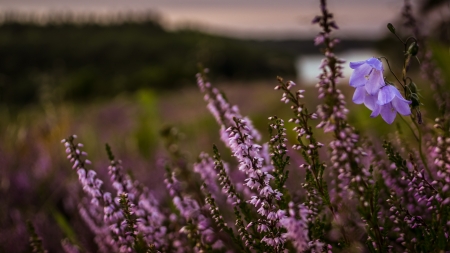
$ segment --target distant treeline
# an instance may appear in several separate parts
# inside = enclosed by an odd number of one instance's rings
[[[29,18],[3,14],[0,29],[0,100],[2,104],[21,105],[36,102],[50,94],[60,99],[83,100],[93,98],[114,96],[123,92],[131,92],[146,87],[157,89],[173,89],[185,85],[195,85],[195,74],[198,70],[198,64],[211,68],[214,80],[246,80],[258,78],[274,78],[278,75],[293,77],[295,73],[293,60],[296,56],[282,50],[274,50],[269,46],[259,42],[239,40],[204,34],[193,30],[184,30],[172,32],[167,31],[150,15],[143,19],[125,19],[131,15],[123,16],[121,22],[112,22],[107,25],[97,22],[69,22],[56,16],[44,22],[28,22],[39,20],[39,16]]]

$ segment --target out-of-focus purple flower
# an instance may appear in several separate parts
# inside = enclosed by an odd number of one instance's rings
[[[367,60],[355,62],[350,62],[350,67],[355,70],[350,78],[350,85],[356,89],[353,99],[354,103],[360,104],[364,102],[365,91],[370,95],[374,95],[378,92],[381,87],[385,85],[383,77],[383,67],[382,62],[378,59],[373,57]]]
[[[371,106],[373,111],[370,117],[377,117],[380,113],[382,117],[389,125],[393,122],[396,116],[397,112],[402,115],[406,116],[411,114],[411,111],[409,105],[412,102],[403,98],[398,89],[391,85],[386,85],[380,89],[376,102],[372,97],[369,103],[366,102],[370,100],[365,101],[365,103],[370,105],[369,110]]]

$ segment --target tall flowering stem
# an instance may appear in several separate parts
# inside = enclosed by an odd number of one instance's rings
[[[369,237],[366,242],[366,244],[371,252],[390,252],[391,247],[387,234],[389,224],[387,224],[383,216],[383,212],[386,212],[386,206],[383,200],[385,183],[386,183],[379,173],[387,173],[385,164],[382,159],[381,153],[377,151],[373,143],[366,141],[364,147],[368,152],[367,156],[368,156],[370,163],[369,168],[363,167],[360,174],[362,176],[356,176],[351,183],[353,188],[358,193],[359,201],[358,210],[365,225]]]
[[[345,61],[336,57],[334,50],[335,45],[339,43],[339,39],[332,38],[331,33],[333,29],[339,29],[333,19],[333,14],[328,11],[326,3],[326,0],[321,0],[321,15],[314,18],[313,23],[318,23],[322,28],[322,30],[315,39],[315,46],[324,45],[323,52],[325,56],[320,66],[322,72],[319,77],[320,81],[317,85],[319,89],[319,98],[325,99],[325,102],[318,106],[318,114],[321,119],[321,121],[318,127],[323,128],[325,132],[334,131],[339,132],[346,127],[346,115],[348,111],[345,106],[344,96],[340,90],[335,87],[341,77],[343,77],[342,70],[343,69],[342,65]]]
[[[75,144],[76,135],[72,135],[67,138],[62,140],[62,142],[66,148],[67,157],[73,165],[72,168],[76,170],[80,182],[84,191],[89,195],[90,199],[89,204],[86,204],[86,208],[80,208],[80,214],[93,230],[94,232],[99,231],[106,239],[108,246],[104,245],[104,247],[110,247],[118,252],[121,245],[120,226],[120,221],[123,217],[117,205],[113,200],[112,195],[108,192],[104,192],[101,187],[103,185],[103,181],[96,177],[96,171],[90,170],[86,171],[86,165],[92,163],[83,156],[87,156],[87,152],[81,151],[83,144],[79,143]],[[93,217],[96,221],[92,220]]]
[[[245,120],[234,118],[235,125],[227,129],[229,136],[229,145],[234,155],[239,162],[239,170],[243,171],[248,176],[245,180],[245,185],[251,189],[255,189],[259,194],[253,196],[248,202],[258,208],[259,219],[253,222],[257,227],[257,231],[263,235],[262,241],[271,252],[283,252],[284,248],[284,240],[281,235],[282,231],[280,221],[285,215],[284,211],[279,209],[277,202],[281,199],[282,193],[271,187],[270,182],[273,177],[270,173],[262,170],[264,158],[259,155],[261,146],[257,145],[252,142],[252,136],[247,132],[249,128]]]
[[[269,142],[270,152],[272,164],[274,167],[273,173],[275,184],[275,188],[283,194],[281,200],[279,204],[281,209],[287,209],[287,205],[289,201],[288,197],[288,192],[286,188],[285,184],[288,178],[289,172],[286,167],[289,163],[290,158],[287,154],[287,148],[286,144],[287,140],[286,135],[286,129],[284,126],[284,121],[275,116],[269,118],[270,123],[269,126],[269,130],[270,138]]]
[[[316,17],[313,21],[321,26],[322,30],[316,38],[316,45],[323,45],[323,52],[325,56],[320,67],[322,71],[319,77],[319,82],[317,86],[319,89],[319,98],[324,98],[324,103],[318,106],[318,115],[322,120],[317,127],[323,128],[325,132],[333,131],[334,139],[329,145],[331,152],[331,170],[336,176],[337,184],[335,188],[341,197],[345,199],[347,191],[341,192],[347,188],[350,197],[356,194],[360,199],[361,203],[359,211],[368,227],[371,240],[375,242],[377,250],[382,251],[386,248],[385,236],[382,235],[382,227],[378,224],[377,213],[378,192],[377,186],[373,187],[373,170],[361,167],[362,159],[366,154],[359,143],[359,135],[354,128],[347,123],[347,116],[348,110],[342,93],[336,86],[340,78],[343,78],[342,69],[342,65],[344,61],[336,57],[334,53],[334,48],[339,41],[331,36],[332,31],[339,28],[333,19],[333,14],[328,11],[326,0],[321,0],[321,15]],[[361,174],[361,170],[366,172]]]
[[[123,210],[120,204],[120,199],[114,199],[111,193],[107,192],[102,189],[103,181],[98,178],[95,171],[86,169],[86,164],[90,164],[90,161],[81,157],[87,155],[85,152],[81,151],[82,143],[75,144],[76,135],[73,135],[61,141],[66,147],[67,158],[73,163],[73,169],[77,170],[78,177],[84,191],[91,197],[90,204],[86,209],[80,209],[80,214],[84,215],[85,220],[92,223],[90,216],[98,220],[103,213],[103,219],[95,222],[100,224],[99,228],[95,223],[91,225],[95,230],[100,232],[104,236],[103,240],[105,240],[114,251],[123,252],[132,252],[136,244],[134,239],[127,230],[125,215],[127,210]],[[116,187],[122,190],[122,194],[125,194],[125,190],[122,185],[115,180],[120,173],[116,170],[112,175],[113,179],[113,185],[116,181]],[[104,210],[100,211],[101,207]]]
[[[180,230],[181,232],[187,234],[188,237],[197,248],[203,248],[203,245],[201,243],[200,236],[190,220],[196,217],[193,216],[198,213],[200,208],[197,202],[191,198],[185,199],[181,193],[181,187],[180,183],[176,178],[174,174],[166,164],[166,170],[167,174],[166,176],[165,183],[170,195],[173,199],[173,202],[182,217],[186,220],[187,224]]]
[[[403,88],[406,99],[411,100],[411,109],[416,111],[416,114],[411,114],[411,119],[417,130],[418,134],[416,135],[412,129],[411,130],[416,138],[418,145],[418,150],[423,164],[429,176],[432,177],[432,173],[428,166],[427,160],[422,150],[422,129],[418,125],[423,123],[422,115],[420,109],[420,101],[417,87],[412,78],[407,75],[408,73],[410,63],[412,58],[417,56],[419,52],[419,41],[414,37],[409,37],[405,40],[402,40],[397,34],[395,29],[393,25],[389,23],[388,28],[396,37],[404,47],[404,56],[403,63],[401,81],[392,70],[386,58],[385,58],[391,72]],[[408,15],[410,11],[409,8],[404,8],[404,15]],[[414,23],[411,15],[411,19],[410,22]]]
[[[235,209],[235,212],[241,212],[246,222],[250,223],[252,220],[253,213],[248,203],[244,199],[241,193],[236,189],[235,185],[232,181],[228,174],[228,172],[223,161],[222,162],[221,156],[217,147],[213,145],[214,158],[214,162],[215,166],[214,168],[216,172],[218,177],[217,179],[218,183],[221,187],[222,191],[227,197],[228,203],[233,205]]]
[[[242,196],[236,189],[230,178],[223,162],[221,156],[217,147],[213,144],[214,159],[215,169],[217,173],[218,179],[217,177],[218,184],[222,187],[222,191],[227,197],[228,203],[233,205],[234,212],[236,219],[235,226],[238,231],[240,238],[235,237],[233,232],[225,228],[221,223],[220,219],[214,218],[217,214],[213,214],[213,218],[221,229],[225,230],[237,244],[240,248],[244,248],[247,250],[257,247],[255,239],[251,236],[244,224],[244,220],[248,225],[252,220],[252,216],[253,214],[248,203],[244,201]],[[216,205],[214,199],[207,195],[206,201],[210,206],[211,213],[215,213],[219,211],[217,207],[215,211],[211,209]],[[244,217],[240,216],[243,215]]]
[[[87,155],[87,153],[80,150],[84,146],[81,143],[75,144],[74,140],[78,137],[75,135],[73,135],[68,138],[62,140],[62,142],[66,148],[67,157],[73,164],[72,169],[76,170],[79,177],[79,180],[83,187],[83,190],[90,195],[92,199],[91,203],[96,206],[104,206],[103,191],[100,187],[104,184],[100,179],[96,177],[96,172],[92,170],[85,171],[86,165],[92,163],[88,160],[82,157]]]
[[[335,220],[339,220],[337,209],[331,202],[327,184],[323,177],[326,166],[320,159],[318,150],[325,145],[316,140],[310,122],[311,119],[317,119],[316,113],[309,113],[308,108],[300,101],[304,96],[304,90],[299,90],[294,93],[290,90],[296,85],[293,81],[284,82],[282,78],[278,77],[279,85],[275,86],[275,90],[280,90],[284,91],[281,101],[285,103],[291,103],[291,109],[295,116],[288,121],[293,122],[297,125],[293,130],[297,133],[297,143],[292,148],[299,151],[305,160],[305,164],[300,165],[301,168],[306,168],[306,182],[301,186],[307,190],[307,196],[306,207],[310,210],[308,219],[311,223],[310,229],[311,239],[314,241],[325,241],[325,228],[330,227],[330,224],[324,224],[323,220],[320,216],[324,208],[328,208],[332,216]],[[348,242],[345,231],[341,227],[341,231],[344,241]]]
[[[137,238],[137,221],[135,216],[135,212],[133,210],[135,206],[130,201],[128,198],[128,194],[122,193],[119,197],[119,203],[123,213],[124,219],[121,224],[122,229],[124,233],[127,243],[126,247],[124,244],[122,251],[129,252],[133,252],[135,245],[138,243]]]
[[[185,224],[180,231],[186,234],[188,238],[192,243],[197,251],[209,251],[213,248],[222,248],[223,244],[218,239],[215,232],[211,226],[209,219],[203,213],[201,207],[197,201],[190,196],[183,194],[180,183],[176,178],[174,173],[166,166],[167,173],[167,177],[165,181],[168,190],[173,199],[173,203],[178,210],[185,221]]]
[[[237,107],[230,105],[223,94],[206,80],[204,72],[197,75],[197,82],[200,89],[205,95],[205,99],[208,104],[208,108],[215,117],[221,128],[221,139],[231,150],[239,163],[239,170],[246,174],[245,184],[254,194],[248,202],[257,208],[259,219],[252,222],[246,206],[241,202],[237,203],[235,210],[236,218],[237,216],[236,226],[242,239],[249,247],[272,252],[278,252],[284,250],[284,240],[282,237],[282,228],[279,223],[280,219],[284,217],[284,212],[279,208],[278,203],[281,199],[282,193],[277,189],[271,187],[270,182],[273,177],[269,172],[273,170],[273,166],[267,162],[269,155],[266,150],[256,143],[260,138],[260,134],[253,126],[248,118],[241,116]],[[241,211],[245,219],[241,221]],[[255,244],[255,239],[262,242]],[[231,197],[236,198],[237,196],[232,194]],[[249,224],[244,225],[244,220]],[[249,233],[248,229],[251,229],[251,233]]]
[[[206,184],[205,183],[202,187],[205,191],[205,201],[209,208],[212,219],[213,219],[221,231],[225,231],[231,238],[235,244],[239,247],[240,251],[246,252],[250,252],[249,248],[247,247],[241,239],[235,235],[233,229],[228,226],[219,210],[219,208],[216,203],[214,198],[212,197],[210,193],[205,190],[208,188]]]
[[[151,192],[137,181],[133,182],[130,176],[124,172],[121,161],[116,159],[112,151],[110,146],[106,143],[106,150],[110,163],[108,170],[113,187],[116,189],[118,197],[126,194],[127,199],[133,206],[137,220],[138,229],[142,234],[144,241],[148,244],[153,244],[156,249],[164,250],[164,245],[166,245],[166,236],[167,228],[162,224],[167,219],[160,209],[159,204]]]
[[[248,204],[244,201],[242,196],[236,189],[229,176],[224,163],[221,158],[218,148],[214,144],[213,147],[214,157],[213,155],[214,163],[214,168],[217,174],[218,178],[217,177],[218,182],[221,187],[223,193],[226,194],[228,199],[231,204],[239,206],[244,212],[249,214],[248,208]]]
[[[319,98],[324,98],[324,103],[318,106],[318,114],[321,119],[321,121],[317,127],[323,128],[325,132],[333,131],[334,135],[334,140],[330,143],[332,171],[341,175],[337,178],[338,184],[336,189],[346,189],[349,184],[350,178],[358,173],[360,168],[359,164],[361,160],[360,156],[364,154],[363,150],[358,145],[359,137],[354,128],[348,124],[346,115],[348,111],[345,104],[344,96],[340,90],[335,87],[342,76],[342,65],[344,61],[337,58],[334,53],[334,47],[339,41],[331,37],[332,29],[339,29],[333,19],[333,15],[327,10],[326,0],[321,0],[321,9],[322,15],[316,17],[312,23],[318,23],[323,29],[316,38],[316,45],[324,45],[323,52],[325,56],[320,67],[322,69],[317,86],[319,90]]]
[[[166,140],[166,146],[171,156],[171,160],[166,162],[166,176],[165,183],[174,204],[184,221],[184,225],[179,232],[184,233],[197,251],[206,252],[210,251],[214,249],[219,249],[223,248],[223,242],[217,237],[217,232],[213,226],[203,207],[205,208],[204,197],[200,186],[196,187],[197,183],[188,167],[185,154],[178,148],[177,142],[181,134],[173,128],[168,128],[163,133]],[[177,173],[180,173],[181,177],[193,186],[193,191],[189,195],[183,187],[177,177]]]
[[[232,126],[234,126],[234,118],[243,119],[246,123],[246,128],[242,130],[246,132],[250,136],[252,140],[256,142],[260,141],[261,136],[257,129],[253,125],[251,121],[248,117],[244,117],[240,114],[239,109],[236,105],[230,104],[224,94],[218,89],[212,86],[206,77],[207,69],[197,74],[197,83],[200,90],[204,95],[204,99],[207,103],[207,108],[215,118],[217,122],[220,126],[221,139],[227,147],[229,143],[227,129]]]

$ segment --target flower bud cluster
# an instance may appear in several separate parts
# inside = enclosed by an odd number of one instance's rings
[[[234,205],[232,206],[238,205],[243,203],[242,197],[241,196],[237,191],[235,185],[232,181],[229,176],[228,177],[229,173],[228,165],[222,161],[220,155],[216,146],[214,146],[214,168],[217,174],[218,179],[217,179],[222,191],[227,197],[227,199],[228,203]]]
[[[120,225],[124,217],[122,212],[119,207],[118,199],[113,200],[110,192],[104,192],[101,188],[104,182],[97,177],[95,171],[89,169],[86,173],[85,164],[91,163],[84,159],[80,155],[86,155],[86,152],[81,152],[79,148],[83,146],[81,143],[77,144],[74,143],[75,135],[73,135],[66,139],[62,140],[66,148],[66,153],[68,154],[68,158],[73,164],[73,168],[77,170],[78,177],[84,191],[91,196],[90,204],[95,207],[103,207],[103,212],[104,216],[103,221],[104,225],[108,227],[113,240],[109,240],[109,246],[118,250],[122,249],[125,250],[122,246],[126,244],[125,236]],[[98,211],[92,209],[91,213],[95,217],[99,218]],[[121,252],[127,252],[125,251],[119,251]]]
[[[205,94],[204,99],[207,103],[207,107],[215,118],[219,125],[224,127],[224,129],[228,128],[234,124],[233,118],[243,118],[239,111],[239,108],[235,105],[231,105],[226,99],[222,93],[216,87],[212,87],[211,83],[205,81],[203,75],[199,73],[195,76],[197,76],[197,83],[200,88],[201,92]],[[261,135],[253,126],[253,125],[248,117],[244,118],[247,122],[247,127],[246,131],[257,141],[261,140]],[[221,139],[227,144],[227,138]],[[225,136],[221,136],[224,138]]]
[[[288,141],[286,137],[286,129],[284,126],[284,121],[275,116],[269,118],[270,123],[269,126],[269,130],[270,138],[269,142],[270,150],[271,162],[274,168],[273,170],[273,174],[275,182],[275,186],[281,193],[285,193],[286,191],[285,183],[288,177],[288,171],[286,171],[286,167],[289,163],[289,156],[287,156],[287,147],[286,142]],[[285,205],[284,201],[282,198],[283,206]]]
[[[220,191],[218,186],[216,183],[217,172],[215,170],[215,163],[214,159],[210,157],[207,153],[203,152],[199,155],[198,161],[194,165],[193,170],[200,175],[201,178],[208,188],[208,190],[215,198]]]
[[[179,210],[181,216],[185,219],[187,223],[179,232],[185,233],[188,237],[195,241],[195,247],[197,251],[202,251],[208,248],[212,245],[216,248],[220,248],[224,245],[217,237],[208,218],[204,215],[198,202],[190,196],[182,193],[180,183],[176,178],[174,173],[172,172],[165,180],[166,185],[173,199],[174,206]]]
[[[66,148],[67,157],[73,165],[71,169],[75,169],[78,175],[79,180],[82,186],[84,191],[91,196],[91,203],[96,206],[100,206],[103,201],[103,193],[100,187],[103,185],[103,181],[96,177],[96,171],[90,170],[86,170],[85,165],[90,164],[89,160],[82,158],[88,154],[79,149],[84,146],[81,143],[75,144],[74,139],[78,137],[76,135],[72,135],[68,139],[64,139],[60,142],[62,142]]]
[[[158,203],[151,192],[145,187],[139,184],[139,182],[133,182],[129,175],[125,173],[120,160],[116,160],[108,145],[107,147],[107,151],[110,158],[110,166],[108,167],[108,171],[112,185],[117,190],[117,196],[121,196],[125,194],[128,201],[133,205],[134,213],[137,219],[137,225],[138,231],[142,233],[145,241],[154,245],[155,248],[159,249],[166,244],[166,236],[167,228],[162,224],[165,219],[165,215],[160,211]],[[112,212],[111,207],[113,205],[108,205],[108,212]],[[124,219],[120,217],[115,220]]]
[[[118,242],[122,245],[119,249],[120,252],[134,252],[134,246],[136,242],[138,232],[137,231],[137,224],[136,219],[134,215],[135,209],[135,205],[130,202],[126,193],[122,193],[119,197],[119,203],[124,217],[120,223],[120,228],[123,232],[123,236],[119,237],[120,241]]]
[[[443,193],[447,197],[444,201],[446,205],[450,203],[450,137],[438,136],[434,144],[432,144],[429,146],[431,158],[435,160],[433,161],[437,171],[436,172],[437,180],[441,189]],[[437,127],[442,129],[443,120],[436,119],[437,124],[436,125]],[[437,184],[437,182],[434,183]]]
[[[307,190],[307,200],[304,205],[310,210],[307,218],[312,221],[316,219],[324,208],[323,208],[325,204],[334,215],[335,209],[328,200],[329,198],[329,194],[323,179],[323,170],[325,169],[325,165],[319,160],[319,148],[323,147],[324,145],[316,140],[313,134],[312,128],[309,123],[310,119],[316,119],[317,115],[314,113],[308,113],[308,110],[300,100],[303,96],[304,90],[299,90],[294,94],[289,90],[294,86],[292,81],[285,83],[281,78],[277,78],[280,84],[274,88],[284,90],[285,97],[289,97],[291,102],[291,109],[296,117],[290,119],[289,122],[293,122],[297,125],[292,130],[297,133],[297,138],[298,143],[292,146],[292,149],[297,150],[301,153],[305,162],[299,167],[306,170],[306,182],[302,183],[302,187]],[[316,241],[316,238],[312,238],[311,242]]]
[[[322,27],[322,31],[317,35],[314,41],[316,46],[323,44],[324,46],[324,54],[326,58],[323,59],[319,68],[323,71],[319,76],[319,81],[316,86],[319,90],[319,99],[325,99],[326,102],[318,106],[317,113],[321,119],[321,121],[318,126],[320,128],[324,128],[325,132],[333,131],[340,125],[341,121],[345,121],[348,111],[345,106],[344,96],[340,90],[335,87],[341,77],[343,79],[342,66],[345,61],[336,57],[334,53],[334,46],[339,43],[339,40],[331,38],[331,33],[333,29],[339,29],[333,19],[333,15],[328,11],[325,1],[321,1],[321,15],[314,18],[312,23],[317,23]]]
[[[288,240],[292,240],[293,245],[298,252],[303,252],[309,249],[309,243],[310,241],[308,233],[308,222],[307,218],[309,217],[309,209],[303,205],[300,205],[296,208],[294,208],[294,202],[289,203],[288,215],[283,218],[280,222],[282,226],[286,229],[287,232],[283,234],[283,238]]]
[[[245,180],[245,185],[251,189],[257,191],[256,195],[252,196],[248,202],[257,208],[257,212],[262,217],[255,222],[258,232],[264,234],[262,241],[267,245],[278,251],[284,248],[284,240],[281,236],[281,226],[279,222],[285,215],[284,211],[279,209],[276,202],[281,199],[282,193],[271,187],[270,182],[274,177],[269,173],[262,171],[263,163],[263,158],[259,154],[262,147],[252,142],[253,137],[245,131],[248,127],[245,120],[241,119],[235,118],[235,126],[228,128],[227,131],[229,134],[229,146],[239,162],[239,170],[243,171],[248,176]],[[246,226],[248,227],[252,226],[252,222]]]
[[[115,160],[109,148],[107,150],[111,160],[108,170],[112,184],[117,192],[117,197],[113,197],[111,193],[102,190],[103,181],[97,178],[95,171],[86,169],[85,166],[89,161],[82,158],[86,153],[81,151],[82,143],[74,144],[75,135],[68,138],[63,140],[68,158],[73,164],[73,168],[77,170],[78,177],[84,191],[90,195],[91,199],[88,204],[81,205],[80,210],[80,215],[96,235],[95,240],[102,252],[108,252],[112,251],[121,252],[133,252],[137,234],[141,234],[145,243],[154,245],[158,249],[162,249],[166,244],[166,227],[162,225],[166,218],[159,209],[157,202],[147,188],[143,187],[137,182],[133,182],[129,176],[124,173],[120,161]]]

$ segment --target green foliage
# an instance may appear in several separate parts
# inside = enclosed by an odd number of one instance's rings
[[[435,61],[439,69],[441,69],[440,73],[444,79],[446,88],[450,87],[450,52],[448,44],[447,46],[446,46],[437,42],[433,42],[435,43],[431,43],[431,49],[433,53],[433,58]]]
[[[114,154],[113,154],[110,146],[108,146],[110,145],[106,143],[105,146],[106,151],[109,159],[110,161],[114,161],[115,159]]]
[[[64,232],[65,236],[69,239],[69,241],[76,244],[76,245],[80,245],[79,241],[78,240],[77,235],[74,229],[71,225],[70,223],[64,215],[56,209],[54,207],[51,211],[52,215],[60,229]]]
[[[143,88],[162,89],[172,89],[191,84],[197,70],[196,67],[199,62],[214,69],[217,78],[245,80],[267,78],[280,74],[293,76],[295,72],[293,62],[294,56],[261,42],[225,38],[188,30],[171,32],[164,30],[157,21],[149,19],[145,22],[139,23],[130,22],[105,26],[94,24],[73,24],[69,23],[41,25],[19,23],[11,20],[3,23],[0,28],[0,102],[12,105],[21,105],[38,101],[42,87],[49,85],[51,90],[57,90],[59,99],[85,101],[92,98],[115,96],[123,92],[133,92]],[[44,80],[45,75],[51,82]],[[267,50],[272,47],[276,50]]]
[[[136,95],[139,106],[140,113],[138,114],[136,122],[137,126],[134,134],[140,154],[145,157],[149,157],[156,146],[158,142],[157,141],[159,134],[158,129],[160,129],[160,122],[158,113],[157,108],[158,99],[154,92],[150,90],[140,90]]]

